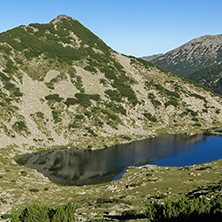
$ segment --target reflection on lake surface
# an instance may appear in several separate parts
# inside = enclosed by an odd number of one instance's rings
[[[222,158],[222,152],[220,149],[222,142],[222,137],[218,136],[195,135],[191,136],[183,135],[162,135],[157,137],[126,144],[116,146],[101,150],[82,150],[70,149],[52,150],[40,152],[28,155],[28,160],[24,165],[27,167],[35,169],[42,173],[55,183],[70,185],[81,185],[101,183],[113,180],[114,177],[120,173],[129,166],[138,165],[142,165],[150,163],[158,165],[177,166],[181,166],[197,164]],[[22,155],[21,157],[17,158],[17,162],[20,163],[25,159]],[[215,153],[214,157],[210,156],[209,153]]]

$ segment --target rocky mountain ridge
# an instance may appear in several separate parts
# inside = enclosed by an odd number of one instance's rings
[[[222,107],[221,98],[206,90],[201,87],[179,77],[170,71],[157,67],[151,63],[134,57],[129,57],[116,52],[109,47],[100,39],[75,20],[63,15],[46,24],[31,24],[27,26],[21,26],[0,34],[0,94],[1,100],[0,113],[0,148],[6,148],[6,154],[11,156],[22,153],[31,152],[39,148],[74,147],[88,149],[96,149],[149,137],[164,133],[192,133],[203,132],[209,128],[220,126],[221,112]]]
[[[222,60],[222,35],[207,35],[197,38],[196,38],[173,50],[157,58],[152,60],[155,65],[163,67],[172,71],[183,77],[203,68],[218,64],[220,64]]]

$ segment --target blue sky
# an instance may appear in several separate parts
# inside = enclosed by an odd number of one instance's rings
[[[102,39],[107,44],[115,50],[126,55],[141,56],[167,52],[187,42],[194,38],[208,34],[213,35],[218,34],[222,34],[222,18],[221,14],[222,4],[222,0],[141,0],[49,0],[40,0],[36,1],[24,0],[1,0],[0,17],[0,32],[22,25],[27,25],[31,23],[48,23],[60,14],[66,14],[76,19]]]

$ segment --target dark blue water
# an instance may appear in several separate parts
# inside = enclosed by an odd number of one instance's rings
[[[79,150],[73,149],[51,150],[36,153],[25,156],[22,156],[17,159],[17,163],[22,163],[27,167],[35,169],[45,175],[53,182],[65,185],[81,185],[101,183],[107,182],[112,180],[119,179],[129,166],[139,166],[147,164],[153,164],[161,166],[178,166],[178,167],[204,163],[220,159],[222,158],[222,136],[195,135],[191,136],[176,134],[178,135],[162,135],[157,137],[116,146],[101,150]]]
[[[211,136],[206,136],[206,138],[198,142],[189,145],[191,149],[188,153],[182,153],[174,156],[158,159],[150,163],[156,165],[161,166],[178,166],[176,167],[194,165],[205,163],[220,159],[222,158],[222,136],[217,135],[213,135]]]

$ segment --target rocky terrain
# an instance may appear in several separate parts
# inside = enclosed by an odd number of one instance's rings
[[[208,128],[220,125],[221,115],[220,111],[222,107],[221,98],[202,88],[180,78],[171,72],[157,67],[151,63],[137,58],[124,56],[112,50],[104,42],[75,20],[63,14],[47,24],[31,24],[27,26],[21,26],[0,34],[0,79],[1,87],[0,148],[13,148],[16,153],[22,153],[45,147],[54,147],[101,148],[152,136],[163,133],[190,133],[201,132]]]
[[[158,66],[163,67],[172,71],[183,77],[188,75],[198,70],[221,63],[222,59],[222,35],[206,35],[192,40],[177,48],[155,59],[151,60],[154,64]]]

